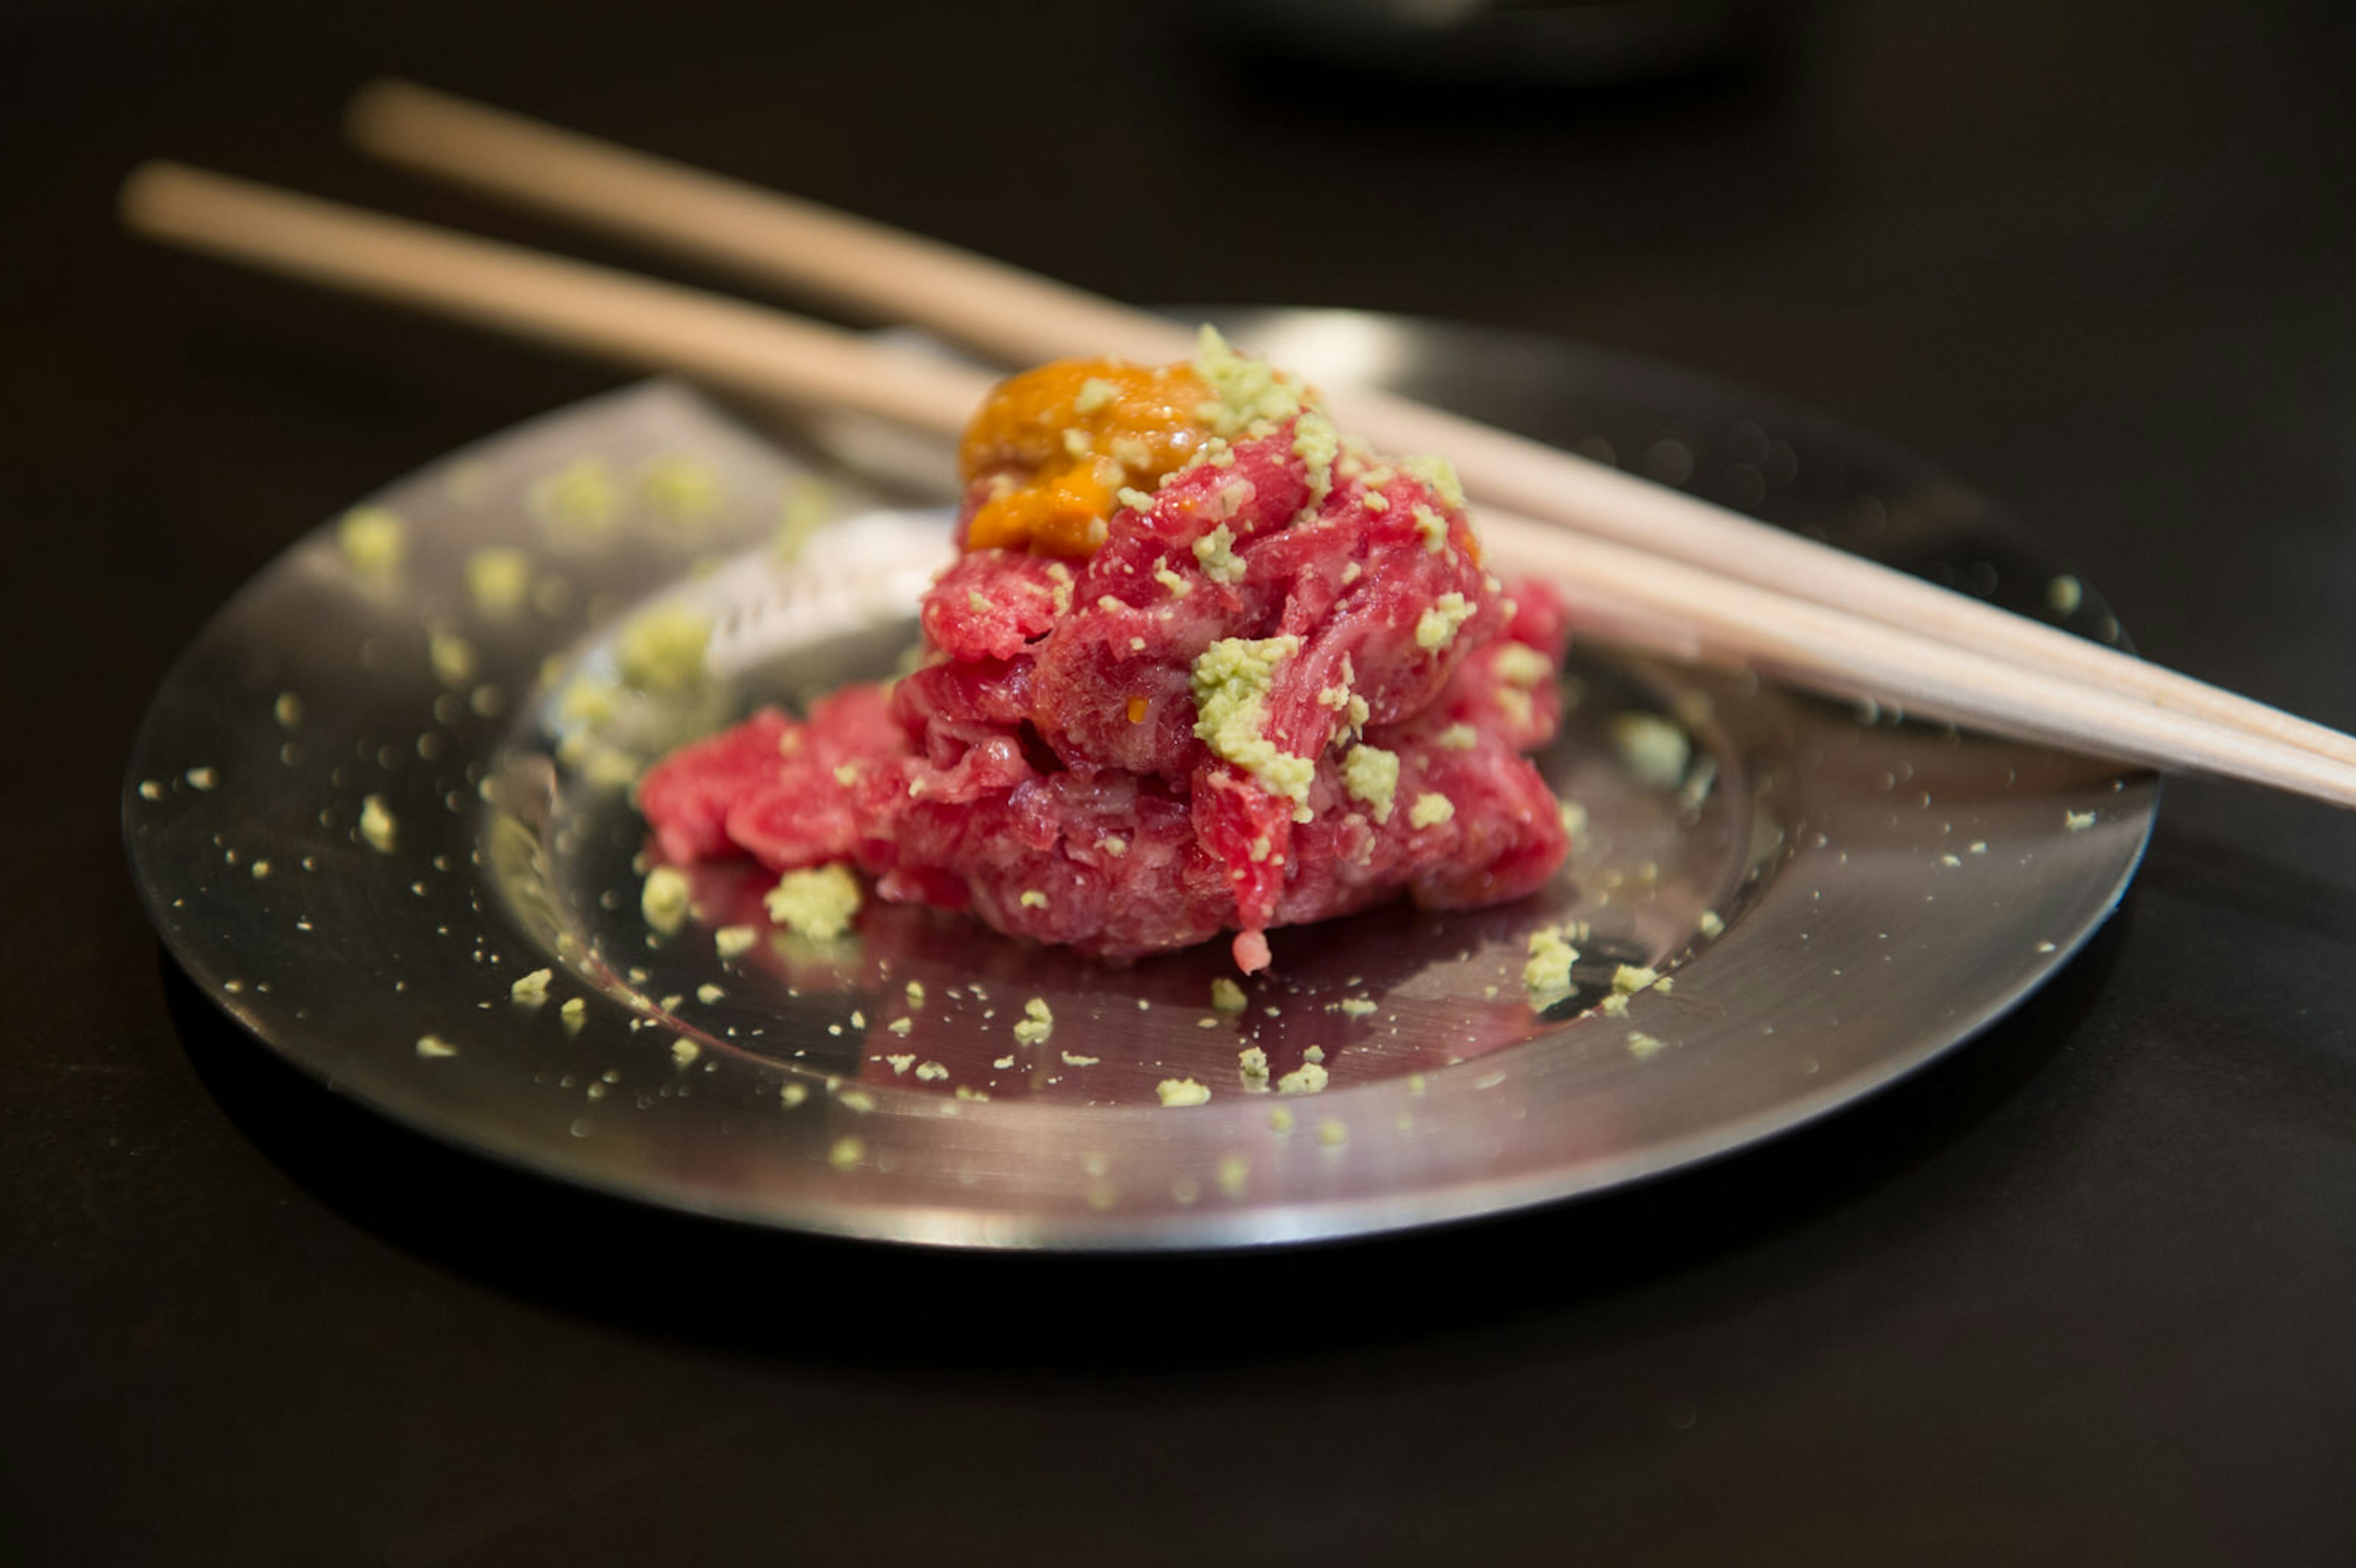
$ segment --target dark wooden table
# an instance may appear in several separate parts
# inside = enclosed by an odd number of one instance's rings
[[[1585,93],[1451,92],[1247,66],[1183,8],[1070,5],[996,21],[980,5],[484,6],[37,0],[0,21],[1,517],[14,646],[0,1136],[0,1559],[12,1563],[2340,1563],[2356,1561],[2356,825],[2324,810],[2199,782],[2170,785],[2147,866],[2123,912],[2057,985],[1942,1066],[1830,1124],[1715,1168],[1606,1201],[1405,1242],[1225,1262],[1084,1264],[915,1256],[739,1233],[553,1190],[404,1136],[315,1088],[222,1023],[162,957],[136,907],[116,836],[122,758],[146,695],[207,613],[284,544],[363,492],[460,443],[612,384],[614,373],[133,244],[112,227],[113,185],[139,157],[162,153],[544,243],[573,239],[367,165],[337,144],[338,104],[369,75],[396,70],[912,226],[1132,299],[1338,304],[1470,319],[1650,353],[1806,400],[1924,451],[2009,503],[2109,595],[2150,655],[2343,727],[2356,723],[2356,37],[2336,4],[1823,4],[1762,8],[1767,41],[1730,69]]]

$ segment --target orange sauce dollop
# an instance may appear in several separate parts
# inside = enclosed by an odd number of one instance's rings
[[[1150,368],[1107,357],[1054,361],[1002,381],[969,425],[959,451],[960,472],[970,494],[979,489],[983,496],[968,522],[965,548],[1025,549],[1064,558],[1085,558],[1102,545],[1123,487],[1148,492],[1187,460],[1209,434],[1195,412],[1212,393],[1187,363]]]

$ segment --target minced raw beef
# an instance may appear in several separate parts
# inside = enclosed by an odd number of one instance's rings
[[[1445,465],[1387,463],[1340,437],[1294,382],[1264,374],[1237,396],[1232,357],[1151,372],[1098,361],[1032,371],[1028,418],[1074,459],[1056,469],[1033,430],[1020,451],[969,438],[960,557],[924,596],[924,663],[899,681],[845,688],[796,720],[773,709],[668,758],[644,778],[639,801],[665,858],[680,864],[744,853],[779,871],[844,860],[869,875],[880,897],[972,912],[997,930],[1117,960],[1187,946],[1230,930],[1242,969],[1266,966],[1266,929],[1333,917],[1405,892],[1428,908],[1481,907],[1530,893],[1552,877],[1569,849],[1558,802],[1526,755],[1555,734],[1565,628],[1558,599],[1536,581],[1506,588],[1489,573]],[[1151,451],[1117,419],[1140,403],[1151,391]],[[1200,400],[1199,422],[1172,416]]]

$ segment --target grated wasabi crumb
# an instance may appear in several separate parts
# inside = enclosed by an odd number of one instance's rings
[[[388,575],[402,566],[408,550],[408,526],[399,515],[381,507],[361,507],[346,513],[337,527],[338,544],[348,564],[359,574],[374,577]]]
[[[838,862],[819,868],[787,872],[765,897],[765,906],[771,922],[812,940],[831,941],[847,932],[863,900],[860,885],[847,866]]]
[[[1449,507],[1461,510],[1466,506],[1466,496],[1454,467],[1447,459],[1433,455],[1419,455],[1405,459],[1398,464],[1400,471],[1430,485]]]
[[[738,956],[750,950],[757,940],[757,930],[750,924],[736,924],[719,928],[713,933],[715,949],[719,956],[724,959]]]
[[[725,994],[723,987],[715,984],[708,982],[698,986],[696,992],[698,999],[707,1006],[714,1004],[721,1000]]]
[[[853,1136],[839,1138],[831,1147],[828,1156],[829,1164],[838,1170],[852,1168],[861,1163],[864,1157],[864,1148],[862,1141]]]
[[[1183,1107],[1198,1105],[1207,1103],[1211,1097],[1210,1090],[1195,1079],[1164,1079],[1157,1084],[1157,1097],[1164,1107]]]
[[[503,547],[488,547],[473,551],[465,566],[465,580],[467,594],[477,609],[486,615],[498,616],[512,613],[524,602],[530,586],[530,558],[523,549]]]
[[[616,716],[619,689],[613,682],[584,673],[574,676],[564,687],[558,698],[557,717],[561,722],[599,725],[610,722]]]
[[[916,1077],[920,1081],[934,1082],[944,1080],[949,1076],[949,1071],[945,1064],[937,1061],[926,1061],[918,1064],[915,1071]]]
[[[616,640],[616,655],[621,677],[627,685],[647,691],[682,691],[699,684],[704,677],[706,654],[713,627],[708,616],[677,606],[657,606],[638,613],[623,625]]]
[[[1291,635],[1259,640],[1231,638],[1218,640],[1194,661],[1190,680],[1199,716],[1194,732],[1217,755],[1248,773],[1270,794],[1294,802],[1297,815],[1303,810],[1316,766],[1312,759],[1282,752],[1266,734],[1266,698],[1278,667],[1300,650],[1301,639]]]
[[[657,519],[679,528],[694,528],[708,521],[723,508],[726,499],[725,486],[717,473],[706,462],[684,453],[669,453],[653,458],[642,466],[637,476],[638,496]]]
[[[1342,438],[1334,424],[1322,413],[1312,410],[1302,411],[1295,425],[1290,454],[1301,460],[1309,483],[1301,516],[1312,516],[1332,491],[1336,462],[1341,453]]]
[[[1329,1071],[1320,1063],[1305,1061],[1302,1066],[1280,1077],[1275,1083],[1278,1093],[1285,1094],[1313,1093],[1322,1092],[1327,1085],[1330,1078]]]
[[[1215,329],[1206,325],[1201,328],[1193,370],[1212,391],[1212,397],[1194,411],[1222,439],[1261,426],[1300,415],[1304,406],[1303,389],[1293,379],[1260,359],[1237,353]]]
[[[1628,771],[1648,787],[1663,790],[1676,789],[1684,780],[1691,758],[1691,741],[1686,731],[1673,721],[1654,713],[1622,712],[1611,715],[1607,725],[1614,746]]]
[[[1448,542],[1449,528],[1446,517],[1425,504],[1418,503],[1412,507],[1411,516],[1416,527],[1423,537],[1428,552],[1438,555],[1445,549]],[[1387,498],[1384,508],[1387,509]]]
[[[364,841],[379,853],[391,854],[396,847],[397,827],[393,816],[385,805],[381,795],[372,794],[364,797],[358,825],[359,830]]]
[[[478,656],[473,644],[461,635],[446,627],[437,627],[429,629],[428,641],[429,660],[438,679],[455,690],[465,688],[472,682],[478,664]]]
[[[1076,1054],[1069,1051],[1060,1052],[1060,1060],[1066,1065],[1077,1068],[1090,1067],[1098,1064],[1101,1059],[1096,1056]]]
[[[1569,944],[1559,927],[1548,926],[1532,933],[1528,942],[1529,957],[1522,976],[1530,1006],[1542,1010],[1569,994],[1572,988],[1571,969],[1580,957],[1578,950]]]
[[[2072,832],[2083,831],[2093,827],[2096,819],[2094,812],[2066,811],[2064,826],[2066,831]]]
[[[1211,982],[1211,1000],[1213,1008],[1219,1012],[1240,1013],[1248,1004],[1241,987],[1230,977],[1217,976]]]
[[[419,1037],[415,1044],[415,1052],[419,1057],[428,1059],[444,1059],[455,1056],[458,1052],[457,1047],[431,1033]]]
[[[1612,981],[1612,989],[1620,995],[1631,995],[1655,986],[1662,978],[1656,970],[1648,966],[1620,965],[1615,969]]]
[[[1024,1018],[1012,1025],[1012,1032],[1018,1042],[1028,1045],[1042,1044],[1052,1036],[1054,1022],[1052,1011],[1043,998],[1034,997],[1025,1003]]]
[[[1701,912],[1697,923],[1699,930],[1705,937],[1715,938],[1721,934],[1725,929],[1725,922],[1716,912],[1706,910]]]
[[[529,496],[531,508],[561,543],[593,546],[611,537],[619,516],[622,497],[609,465],[598,456],[584,456],[534,482]]]
[[[1627,1043],[1630,1053],[1640,1058],[1650,1056],[1663,1048],[1665,1042],[1652,1035],[1639,1031],[1630,1033]]]
[[[524,976],[514,982],[510,988],[510,998],[519,1003],[536,1006],[545,1001],[553,970],[544,967]]]
[[[1473,614],[1475,607],[1460,592],[1451,591],[1439,596],[1419,619],[1415,632],[1415,639],[1419,646],[1430,651],[1437,651],[1450,645],[1464,623]]]
[[[1238,1054],[1238,1068],[1246,1078],[1264,1082],[1269,1076],[1269,1064],[1266,1051],[1258,1045],[1243,1049]]]
[[[665,866],[649,870],[643,884],[640,903],[642,915],[647,924],[658,932],[669,935],[680,930],[688,913],[691,891],[688,877],[676,868]]]
[[[682,1066],[692,1064],[701,1054],[700,1043],[684,1037],[675,1037],[670,1047],[670,1054],[674,1061]]]
[[[1376,823],[1387,823],[1392,816],[1399,773],[1399,760],[1397,753],[1362,743],[1353,746],[1344,759],[1344,783],[1350,797],[1368,805]]]
[[[1454,804],[1446,795],[1436,793],[1425,793],[1418,795],[1409,810],[1409,825],[1419,829],[1447,823],[1453,819],[1455,813]]]
[[[1231,585],[1241,579],[1246,570],[1246,563],[1233,551],[1234,533],[1224,522],[1193,542],[1192,550],[1206,577],[1215,582]]]
[[[1555,673],[1552,664],[1537,650],[1519,641],[1507,641],[1499,645],[1492,659],[1492,669],[1498,678],[1511,686],[1525,689],[1535,689],[1551,681]]]

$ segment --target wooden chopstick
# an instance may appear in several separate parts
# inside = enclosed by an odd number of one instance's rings
[[[990,379],[969,368],[903,356],[867,338],[739,301],[341,206],[177,165],[154,162],[134,172],[121,196],[124,221],[140,233],[323,283],[413,304],[637,366],[676,370],[754,396],[856,410],[948,437],[959,431]],[[2356,767],[2098,688],[2040,681],[2002,660],[1910,636],[1846,613],[1494,508],[1482,508],[1481,524],[1497,551],[1563,581],[1580,603],[1606,608],[1649,649],[1749,664],[1772,676],[1845,696],[1869,694],[1918,713],[2158,766],[2192,768],[2356,806]]]
[[[893,352],[862,337],[754,304],[355,208],[173,163],[156,160],[134,170],[120,194],[123,219],[135,231],[263,268],[417,306],[637,367],[683,369],[720,388],[806,405],[852,410],[942,432],[959,430],[996,378],[973,368]]]
[[[1193,331],[1029,272],[841,212],[408,83],[381,80],[359,92],[347,113],[347,131],[358,145],[375,155],[498,197],[605,229],[680,256],[721,263],[743,276],[818,296],[879,324],[919,324],[1006,362],[1023,364],[1076,354],[1109,355],[1151,364],[1184,358],[1195,352]],[[1087,346],[1040,349],[1050,337]]]
[[[1567,589],[1575,627],[1601,620],[1621,642],[1626,611],[1638,612],[1632,626],[1651,652],[1749,668],[1771,678],[1828,695],[1900,703],[1909,714],[2164,769],[2203,773],[2265,784],[2339,805],[2356,805],[2349,790],[2356,770],[2306,750],[2259,739],[2209,720],[2179,715],[2097,688],[2039,681],[2008,661],[1911,636],[1899,630],[1603,540],[1579,538],[1544,522],[1483,507],[1476,509],[1479,528],[1497,559],[1528,562]]]
[[[387,159],[531,207],[614,230],[883,319],[924,326],[1014,363],[1101,353],[1150,362],[1185,357],[1193,349],[1184,331],[1131,308],[1033,273],[825,208],[416,86],[390,80],[366,88],[351,104],[348,129],[361,147]],[[1386,451],[1446,453],[1475,498],[1773,591],[2019,665],[2048,681],[2073,678],[2276,741],[2356,764],[2356,738],[1577,455],[1372,389],[1326,388],[1339,421]]]

